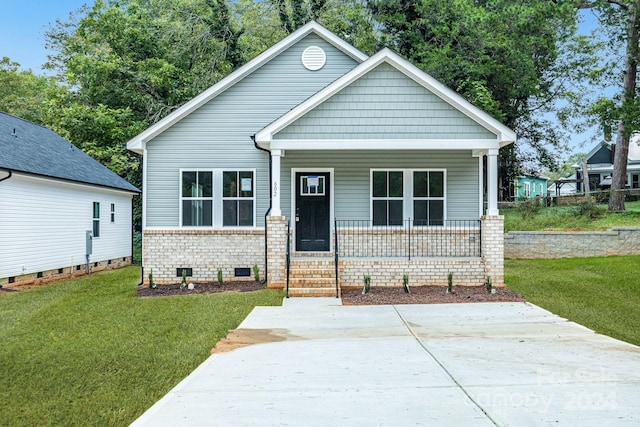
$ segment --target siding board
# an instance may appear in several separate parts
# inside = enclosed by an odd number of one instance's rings
[[[256,217],[256,227],[264,226],[264,214],[269,206],[268,154],[255,148],[251,136],[292,108],[357,65],[357,62],[316,35],[311,34],[255,71],[250,75],[180,121],[147,144],[146,199],[146,227],[179,227],[179,168],[207,168],[256,169]],[[323,47],[327,56],[326,65],[319,71],[309,71],[302,66],[300,58],[304,49],[312,45]]]
[[[483,127],[452,106],[387,63],[383,63],[274,135],[274,140],[283,139],[297,140],[370,139],[495,139],[496,135]]]

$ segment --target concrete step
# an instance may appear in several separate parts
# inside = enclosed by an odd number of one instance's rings
[[[289,297],[335,297],[336,293],[335,288],[293,288],[289,287]]]

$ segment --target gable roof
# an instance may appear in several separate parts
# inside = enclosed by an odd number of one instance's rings
[[[11,171],[100,186],[136,193],[140,193],[138,189],[94,159],[54,132],[47,128],[2,112],[0,112],[0,168]]]
[[[388,48],[385,48],[356,67],[267,126],[256,134],[255,139],[259,146],[269,149],[274,135],[285,128],[376,67],[384,62],[389,64],[492,133],[496,135],[496,139],[492,141],[484,141],[476,146],[464,148],[482,149],[497,148],[510,144],[516,140],[516,133],[485,112],[467,101],[461,96],[421,70],[417,67]],[[444,141],[430,141],[434,144],[433,148],[454,148],[454,141],[448,140]],[[354,148],[354,146],[346,146],[342,141],[338,141],[336,145],[329,148]],[[387,148],[400,148],[396,140]],[[363,141],[363,148],[371,148],[370,142]],[[459,148],[463,148],[464,141],[459,141]],[[408,148],[417,148],[412,146],[413,144],[406,144]],[[424,145],[427,141],[419,141]],[[288,148],[283,146],[277,148]]]
[[[368,56],[334,34],[316,22],[311,21],[277,43],[200,94],[157,122],[135,137],[127,142],[127,148],[140,154],[144,153],[144,143],[148,142],[185,117],[229,88],[285,50],[312,33],[322,38],[358,62],[364,61]]]

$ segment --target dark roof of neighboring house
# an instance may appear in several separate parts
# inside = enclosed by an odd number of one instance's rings
[[[117,189],[132,192],[140,192],[137,188],[54,132],[47,128],[2,112],[0,112],[0,168],[7,169],[13,171]]]

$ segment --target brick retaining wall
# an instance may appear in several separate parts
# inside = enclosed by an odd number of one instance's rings
[[[510,232],[504,235],[504,257],[513,259],[524,258],[548,259],[557,258],[590,257],[596,257],[616,255],[640,255],[640,227],[616,227],[607,231],[596,232]]]

